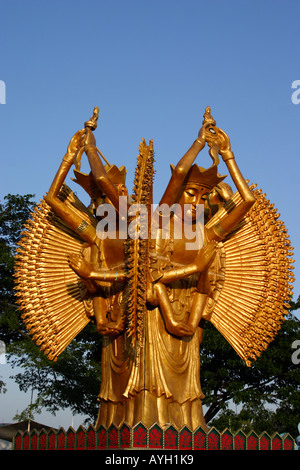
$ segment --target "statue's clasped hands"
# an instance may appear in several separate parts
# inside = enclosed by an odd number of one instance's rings
[[[209,147],[209,154],[213,161],[213,165],[219,165],[219,156],[220,154],[224,162],[230,159],[234,158],[231,148],[230,140],[227,134],[221,129],[216,126],[216,122],[211,115],[211,111],[210,107],[207,107],[204,116],[203,126],[201,128],[199,132],[197,141],[204,146],[206,142]]]
[[[92,265],[87,262],[82,256],[75,254],[69,254],[67,259],[70,266],[76,273],[77,275],[86,280],[90,279],[91,274],[93,269]]]
[[[71,139],[66,153],[63,159],[66,162],[70,164],[74,164],[76,168],[76,169],[80,170],[80,164],[81,156],[85,149],[86,143],[86,129],[82,129],[75,133],[73,137]]]
[[[225,162],[230,159],[234,159],[234,155],[231,149],[231,145],[230,140],[226,132],[219,128],[215,127],[214,129],[215,133],[207,136],[206,141],[210,147],[209,153],[213,160],[214,164],[218,165],[219,161],[218,154],[222,157],[223,161]],[[207,132],[208,134],[212,128],[209,128]]]

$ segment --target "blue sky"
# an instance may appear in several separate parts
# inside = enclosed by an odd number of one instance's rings
[[[171,163],[176,163],[197,136],[205,107],[209,105],[218,125],[229,134],[236,159],[244,176],[263,190],[275,205],[288,229],[297,260],[300,249],[298,211],[299,143],[300,104],[292,103],[292,83],[300,78],[299,53],[299,24],[300,4],[298,0],[210,0],[159,0],[145,1],[59,0],[1,0],[1,58],[0,79],[6,84],[6,104],[0,104],[1,160],[0,201],[7,193],[20,194],[34,193],[38,201],[46,193],[72,136],[91,115],[95,104],[100,108],[99,124],[95,133],[98,147],[110,162],[127,167],[127,184],[131,189],[139,143],[142,137],[154,140],[156,166],[154,198],[157,203],[169,179]],[[296,261],[295,297],[300,296],[299,265]],[[210,160],[205,151],[196,162],[202,166],[210,165]],[[222,162],[219,172],[227,174]]]

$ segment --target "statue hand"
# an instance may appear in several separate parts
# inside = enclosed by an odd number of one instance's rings
[[[222,157],[223,161],[224,161],[235,158],[231,150],[231,145],[230,140],[228,136],[222,129],[218,129],[218,139],[219,153]]]
[[[152,280],[150,275],[147,276],[146,291],[146,298],[148,303],[154,307],[156,307],[158,304],[158,300],[157,296],[154,282]]]
[[[218,144],[220,149],[220,153],[221,151],[230,150],[231,148],[230,140],[227,134],[222,129],[218,128],[218,132],[217,136]]]
[[[214,144],[210,146],[209,153],[213,161],[213,165],[218,166],[219,162],[219,148],[217,144],[215,142]]]
[[[201,128],[198,133],[198,141],[199,139],[202,143],[203,141],[203,145],[204,147],[205,143],[210,136],[209,131],[209,127],[212,127],[210,123],[205,123]]]
[[[112,322],[102,323],[97,325],[97,330],[100,334],[114,338],[115,337],[122,333],[124,329],[124,325],[122,321],[115,321],[117,322]]]
[[[198,269],[198,272],[201,272],[205,270],[208,266],[212,260],[216,252],[216,247],[217,243],[216,241],[212,241],[209,243],[200,250],[194,261]]]
[[[89,279],[91,273],[93,269],[91,265],[81,256],[73,254],[68,255],[68,262],[70,266],[76,273],[77,274],[84,279]]]
[[[203,148],[206,142],[210,148],[209,151],[209,155],[211,156],[214,165],[218,165],[219,163],[219,149],[217,139],[217,129],[214,124],[208,122],[203,125],[198,134],[198,142],[199,140],[204,143],[203,144]]]
[[[80,148],[84,146],[85,142],[85,137],[86,131],[87,130],[83,129],[79,131],[72,137],[67,150],[67,155],[73,158]]]
[[[194,332],[191,326],[186,323],[182,322],[177,322],[174,320],[167,323],[166,324],[166,328],[169,333],[175,336],[181,337],[186,336],[192,336]]]

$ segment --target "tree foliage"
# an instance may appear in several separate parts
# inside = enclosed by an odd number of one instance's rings
[[[1,283],[0,302],[0,339],[6,343],[10,363],[13,367],[17,366],[19,372],[13,376],[22,392],[34,390],[35,401],[15,419],[24,419],[45,410],[55,413],[60,409],[69,408],[74,412],[86,416],[86,422],[94,423],[98,410],[97,400],[101,379],[101,338],[93,324],[89,323],[54,363],[48,360],[27,335],[15,303],[13,277],[14,255],[23,224],[29,216],[33,204],[32,195],[20,196],[7,195],[4,204],[0,206],[0,279]],[[292,302],[291,311],[274,341],[255,363],[249,369],[224,338],[210,323],[206,322],[201,349],[201,383],[205,396],[204,403],[207,423],[221,430],[227,427],[233,430],[238,429],[273,432],[288,432],[293,436],[297,436],[297,425],[300,420],[300,367],[292,362],[293,344],[299,338],[300,322],[292,312],[300,307],[300,296],[297,302]],[[0,391],[5,385],[0,381]],[[239,412],[233,410],[239,407]]]
[[[294,436],[297,432],[297,426],[300,420],[300,366],[292,361],[293,350],[292,345],[299,338],[300,330],[300,321],[293,315],[292,310],[299,307],[299,298],[297,303],[292,303],[292,308],[276,337],[269,347],[251,367],[247,367],[219,332],[210,324],[205,328],[201,350],[202,367],[201,372],[201,383],[205,395],[204,404],[207,408],[206,421],[219,429],[232,426],[233,421],[256,430],[263,428],[268,431],[271,427],[273,432],[289,432]],[[227,408],[229,404],[243,407],[238,414]]]
[[[35,195],[29,194],[24,196],[7,194],[4,198],[4,203],[0,205],[0,303],[0,321],[1,335],[0,339],[7,345],[11,342],[16,340],[21,339],[24,329],[19,321],[15,300],[13,271],[14,269],[14,258],[16,250],[16,245],[19,239],[22,231],[23,225],[29,217],[34,204],[32,199]]]
[[[32,341],[21,319],[16,300],[14,288],[14,257],[16,253],[17,243],[20,238],[24,224],[30,215],[35,203],[32,199],[35,195],[29,194],[24,196],[7,194],[4,199],[4,203],[0,205],[0,340],[5,342],[7,355],[11,366],[18,368],[18,372],[13,377],[19,386],[20,390],[26,392],[33,389],[37,398],[35,402],[30,404],[28,408],[15,417],[15,419],[25,419],[45,409],[55,414],[59,409],[70,408],[75,413],[86,415],[88,419],[94,421],[97,413],[97,397],[99,390],[101,378],[101,339],[94,325],[90,323],[77,337],[55,363],[49,361]],[[0,391],[6,391],[4,382],[0,379]]]
[[[19,372],[14,376],[14,380],[18,383],[20,390],[25,392],[33,390],[37,398],[34,403],[30,404],[16,419],[24,419],[46,410],[54,414],[60,410],[70,408],[74,414],[80,414],[86,417],[85,423],[94,423],[98,412],[97,400],[101,379],[101,344],[100,337],[93,324],[89,324],[77,337],[58,358],[56,362],[50,361],[28,337],[21,342],[15,343],[10,350],[10,363],[13,367],[17,366]]]

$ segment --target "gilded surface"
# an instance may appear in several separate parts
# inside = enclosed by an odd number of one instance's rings
[[[93,133],[97,127],[99,111],[96,107],[92,117],[72,139],[47,195],[36,207],[23,232],[16,261],[16,284],[22,317],[33,339],[51,360],[55,360],[90,320],[96,323],[98,332],[103,335],[101,388],[99,393],[100,407],[97,426],[126,423],[132,426],[141,420],[147,427],[156,422],[162,426],[172,424],[179,428],[185,425],[192,429],[201,426],[207,429],[203,415],[199,348],[202,338],[203,320],[210,321],[222,334],[248,366],[266,349],[280,328],[291,296],[292,272],[292,250],[285,226],[274,207],[262,192],[245,180],[239,169],[227,134],[217,127],[208,107],[205,112],[203,124],[196,139],[186,153],[172,169],[171,177],[158,207],[178,208],[169,214],[167,237],[165,230],[165,214],[160,211],[152,212],[154,166],[153,143],[142,140],[139,149],[133,192],[130,196],[125,183],[126,169],[109,164],[98,148]],[[76,182],[84,188],[91,199],[91,206],[85,207],[64,182],[73,165]],[[96,208],[112,207],[118,215],[114,235],[107,229],[99,232],[98,224],[102,214]],[[197,207],[205,207],[200,243],[192,245],[184,229],[197,227],[198,217]],[[206,144],[212,159],[212,166],[206,170],[195,164],[195,160]],[[217,171],[220,157],[225,163],[236,189],[232,190]],[[85,152],[91,171],[88,175],[81,172],[81,158]],[[132,213],[137,204],[143,209]],[[154,232],[150,229],[154,219],[156,224]]]

